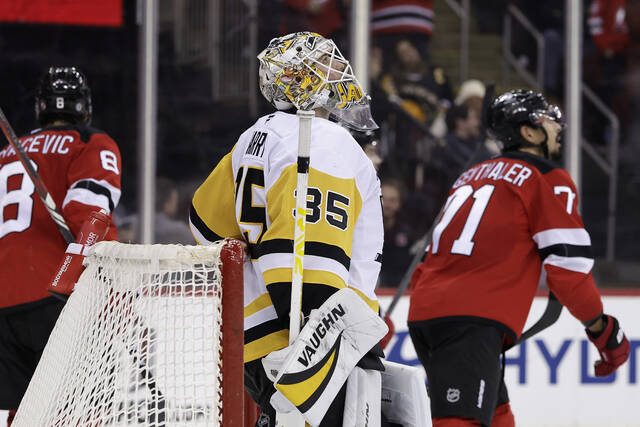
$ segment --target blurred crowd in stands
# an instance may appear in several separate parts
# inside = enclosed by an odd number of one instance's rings
[[[450,185],[466,165],[498,154],[498,146],[482,134],[481,105],[486,83],[475,79],[453,82],[429,50],[438,34],[434,4],[445,0],[372,0],[371,30],[372,38],[369,68],[373,115],[381,129],[372,134],[356,136],[378,169],[384,198],[385,247],[380,286],[395,287],[445,200]],[[173,28],[169,25],[174,2],[164,2],[169,12],[161,12],[159,76],[158,174],[168,178],[158,180],[157,224],[173,232],[170,237],[157,235],[157,241],[190,241],[185,221],[192,192],[255,117],[247,115],[246,101],[216,103],[207,98],[211,63],[176,64]],[[640,58],[640,0],[586,0],[584,14],[584,80],[621,120],[621,186],[631,186],[640,198],[640,175],[635,169],[635,162],[640,156]],[[135,158],[137,153],[135,118],[136,41],[135,8],[124,1],[126,17],[122,34],[106,30],[111,47],[101,45],[98,51],[87,46],[78,49],[85,57],[73,52],[73,46],[60,61],[67,63],[80,61],[101,100],[95,104],[111,106],[95,114],[101,127],[113,130],[122,150],[125,166],[122,206],[118,214],[122,240],[136,242]],[[477,32],[501,34],[507,6],[514,3],[543,35],[545,40],[544,95],[562,106],[564,87],[564,0],[471,0],[472,25]],[[351,0],[258,0],[258,49],[266,45],[271,38],[295,31],[315,31],[334,40],[349,58],[349,31]],[[612,132],[607,122],[584,102],[584,136],[605,151]],[[525,33],[515,31],[513,45],[521,64],[535,71],[536,47]],[[25,47],[12,53],[30,69],[42,70],[41,61],[51,62],[51,52],[31,62],[25,59]],[[18,29],[0,30],[0,46],[9,48],[11,32],[21,34]],[[68,40],[57,34],[58,48],[82,42],[82,36]],[[109,79],[122,79],[121,91],[110,91]],[[97,29],[83,37],[89,41],[105,38]],[[271,107],[259,97],[260,115]],[[23,93],[19,104],[29,108]],[[6,80],[2,85],[8,91],[14,90]],[[26,49],[37,50],[37,44],[31,42]],[[22,117],[32,116],[31,111],[17,113]],[[33,81],[23,87],[34,88],[35,75]]]

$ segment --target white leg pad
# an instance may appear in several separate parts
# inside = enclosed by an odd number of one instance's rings
[[[382,411],[389,421],[407,427],[428,427],[432,425],[428,397],[424,380],[424,374],[419,368],[386,361],[382,361],[386,369],[382,373]]]
[[[347,380],[347,384],[344,415],[343,418],[343,427],[381,427],[381,372],[372,370],[365,370],[358,367],[354,367]]]

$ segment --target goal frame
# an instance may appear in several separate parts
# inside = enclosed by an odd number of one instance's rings
[[[224,245],[220,254],[222,264],[221,271],[223,287],[222,304],[222,312],[223,332],[222,337],[224,354],[222,367],[223,379],[222,419],[224,427],[245,427],[244,385],[244,311],[243,290],[244,286],[243,277],[244,246],[239,240],[228,240]],[[228,379],[232,379],[233,384],[229,384]],[[228,286],[233,283],[237,286]]]
[[[80,279],[81,283],[69,300],[48,342],[41,360],[14,420],[17,427],[50,422],[60,426],[84,419],[83,413],[90,414],[91,422],[98,421],[93,414],[101,412],[103,407],[111,407],[116,392],[103,393],[114,385],[121,387],[128,382],[115,379],[123,371],[126,378],[129,373],[120,369],[117,359],[129,353],[137,367],[136,376],[141,375],[151,396],[151,405],[141,407],[154,412],[137,419],[138,425],[165,426],[165,418],[156,417],[165,407],[164,385],[156,384],[156,374],[149,369],[147,363],[153,355],[145,352],[152,340],[147,340],[149,330],[143,312],[139,315],[130,308],[140,296],[144,298],[147,279],[154,286],[160,285],[159,291],[145,296],[157,300],[173,296],[172,285],[182,288],[177,297],[215,297],[218,301],[210,312],[212,323],[200,316],[207,312],[200,309],[185,312],[183,302],[179,302],[174,323],[171,306],[162,305],[161,316],[147,319],[161,319],[169,329],[161,327],[156,331],[168,331],[174,325],[180,330],[190,331],[169,347],[162,343],[158,347],[167,358],[159,360],[175,367],[164,371],[164,378],[178,378],[179,390],[201,387],[205,384],[215,384],[199,370],[201,380],[189,383],[191,376],[176,376],[174,369],[180,370],[183,362],[187,371],[200,361],[205,361],[204,367],[214,364],[216,391],[193,394],[215,409],[213,421],[219,427],[244,427],[255,421],[257,410],[244,391],[244,281],[243,275],[246,245],[238,240],[226,239],[218,242],[212,250],[176,245],[130,245],[115,242],[103,248],[96,245],[96,263],[90,263]],[[184,266],[188,267],[193,260],[195,267],[208,265],[204,271],[214,272],[217,277],[215,295],[179,271]],[[176,348],[200,350],[208,348],[209,358],[172,357]],[[193,341],[194,337],[203,337],[202,328],[210,328],[211,346],[180,346]],[[196,316],[195,329],[181,329],[181,313]],[[139,409],[118,409],[109,415],[114,422],[119,423],[121,414],[137,416]],[[113,283],[95,288],[90,286],[97,274]],[[80,342],[93,343],[85,352],[77,353],[81,348]],[[114,318],[102,313],[118,313],[110,307],[124,307]],[[174,265],[178,270],[177,276],[165,275]],[[112,368],[103,376],[101,366]],[[107,361],[94,370],[94,362]],[[185,286],[180,284],[185,278],[192,283]],[[108,308],[102,311],[105,294]],[[121,281],[115,278],[127,270]],[[78,406],[68,405],[78,398]],[[111,268],[114,262],[122,267]],[[166,419],[166,423],[181,419]],[[168,282],[155,282],[159,278]],[[170,387],[175,398],[175,388]],[[132,260],[131,268],[126,260]],[[149,307],[146,301],[141,307]],[[71,417],[66,419],[67,409]]]

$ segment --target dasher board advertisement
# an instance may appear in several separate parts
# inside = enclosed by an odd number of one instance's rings
[[[631,344],[631,353],[628,361],[610,376],[599,378],[594,375],[593,363],[598,359],[598,351],[587,339],[583,326],[564,309],[558,321],[547,329],[506,353],[505,378],[517,427],[563,426],[580,427],[629,426],[640,427],[640,301],[640,292],[612,292],[617,295],[609,295],[603,290],[604,311],[617,317]],[[396,333],[385,350],[388,360],[409,365],[419,365],[406,325],[409,302],[409,296],[403,296],[392,314]],[[548,298],[541,296],[535,298],[525,329],[532,325],[542,314]],[[381,307],[387,307],[393,296],[379,296]]]

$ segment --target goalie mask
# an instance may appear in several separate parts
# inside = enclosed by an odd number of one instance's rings
[[[313,32],[300,32],[273,39],[265,50],[258,55],[259,66],[259,82],[261,91],[264,97],[279,110],[285,110],[293,107],[303,110],[325,108],[335,119],[356,130],[371,130],[379,128],[371,116],[368,96],[362,90],[348,61],[342,55],[333,41]]]

